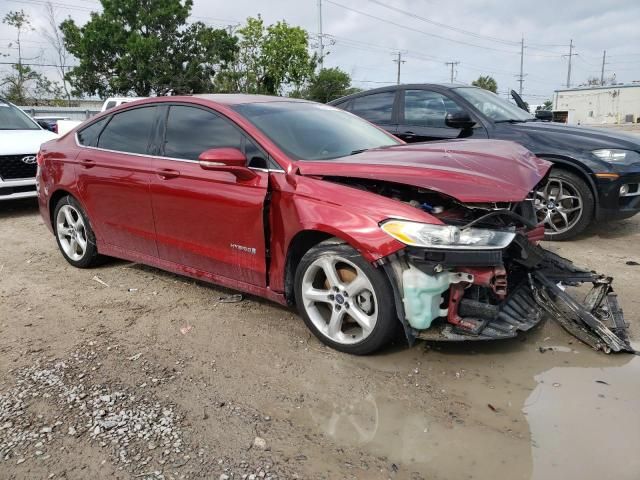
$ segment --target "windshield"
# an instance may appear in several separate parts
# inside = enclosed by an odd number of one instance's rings
[[[461,87],[454,89],[458,94],[468,101],[481,112],[486,116],[495,121],[514,121],[521,122],[535,120],[533,116],[490,91],[473,87]]]
[[[0,130],[40,130],[39,126],[28,117],[24,112],[10,104],[0,100]]]
[[[359,117],[339,109],[322,104],[301,102],[286,102],[257,103],[236,105],[234,109],[244,116],[291,158],[297,160],[328,160],[353,154],[368,149],[396,145],[401,142]]]

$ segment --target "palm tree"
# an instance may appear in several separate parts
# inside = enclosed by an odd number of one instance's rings
[[[497,93],[497,83],[493,77],[489,76],[482,76],[482,75],[477,78],[479,79],[472,81],[472,85],[488,90],[494,93]]]

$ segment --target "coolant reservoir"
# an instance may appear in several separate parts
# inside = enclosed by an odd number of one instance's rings
[[[408,269],[403,271],[403,282],[405,315],[408,322],[413,328],[420,330],[430,328],[433,319],[447,315],[448,309],[439,308],[442,302],[442,293],[448,289],[451,283],[457,283],[462,280],[459,273],[449,272],[443,272],[431,275],[426,274],[411,264]]]

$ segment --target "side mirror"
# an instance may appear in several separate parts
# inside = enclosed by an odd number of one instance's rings
[[[247,167],[247,158],[239,149],[235,148],[215,148],[207,150],[200,154],[198,158],[201,169],[228,172],[234,174],[239,180],[249,180],[256,177],[256,173]]]
[[[448,127],[465,130],[471,129],[476,123],[470,116],[468,112],[464,111],[455,112],[449,113],[445,116],[445,123]]]

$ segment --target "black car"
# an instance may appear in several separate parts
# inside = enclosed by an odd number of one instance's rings
[[[540,219],[545,221],[546,239],[565,240],[581,232],[594,218],[599,221],[627,218],[640,212],[640,137],[605,130],[570,126],[542,121],[493,93],[476,87],[452,84],[409,84],[376,89],[333,100],[330,104],[358,115],[374,123],[407,142],[418,142],[462,138],[486,138],[516,141],[542,158],[552,161],[555,165],[545,186],[535,193],[535,205]]]

